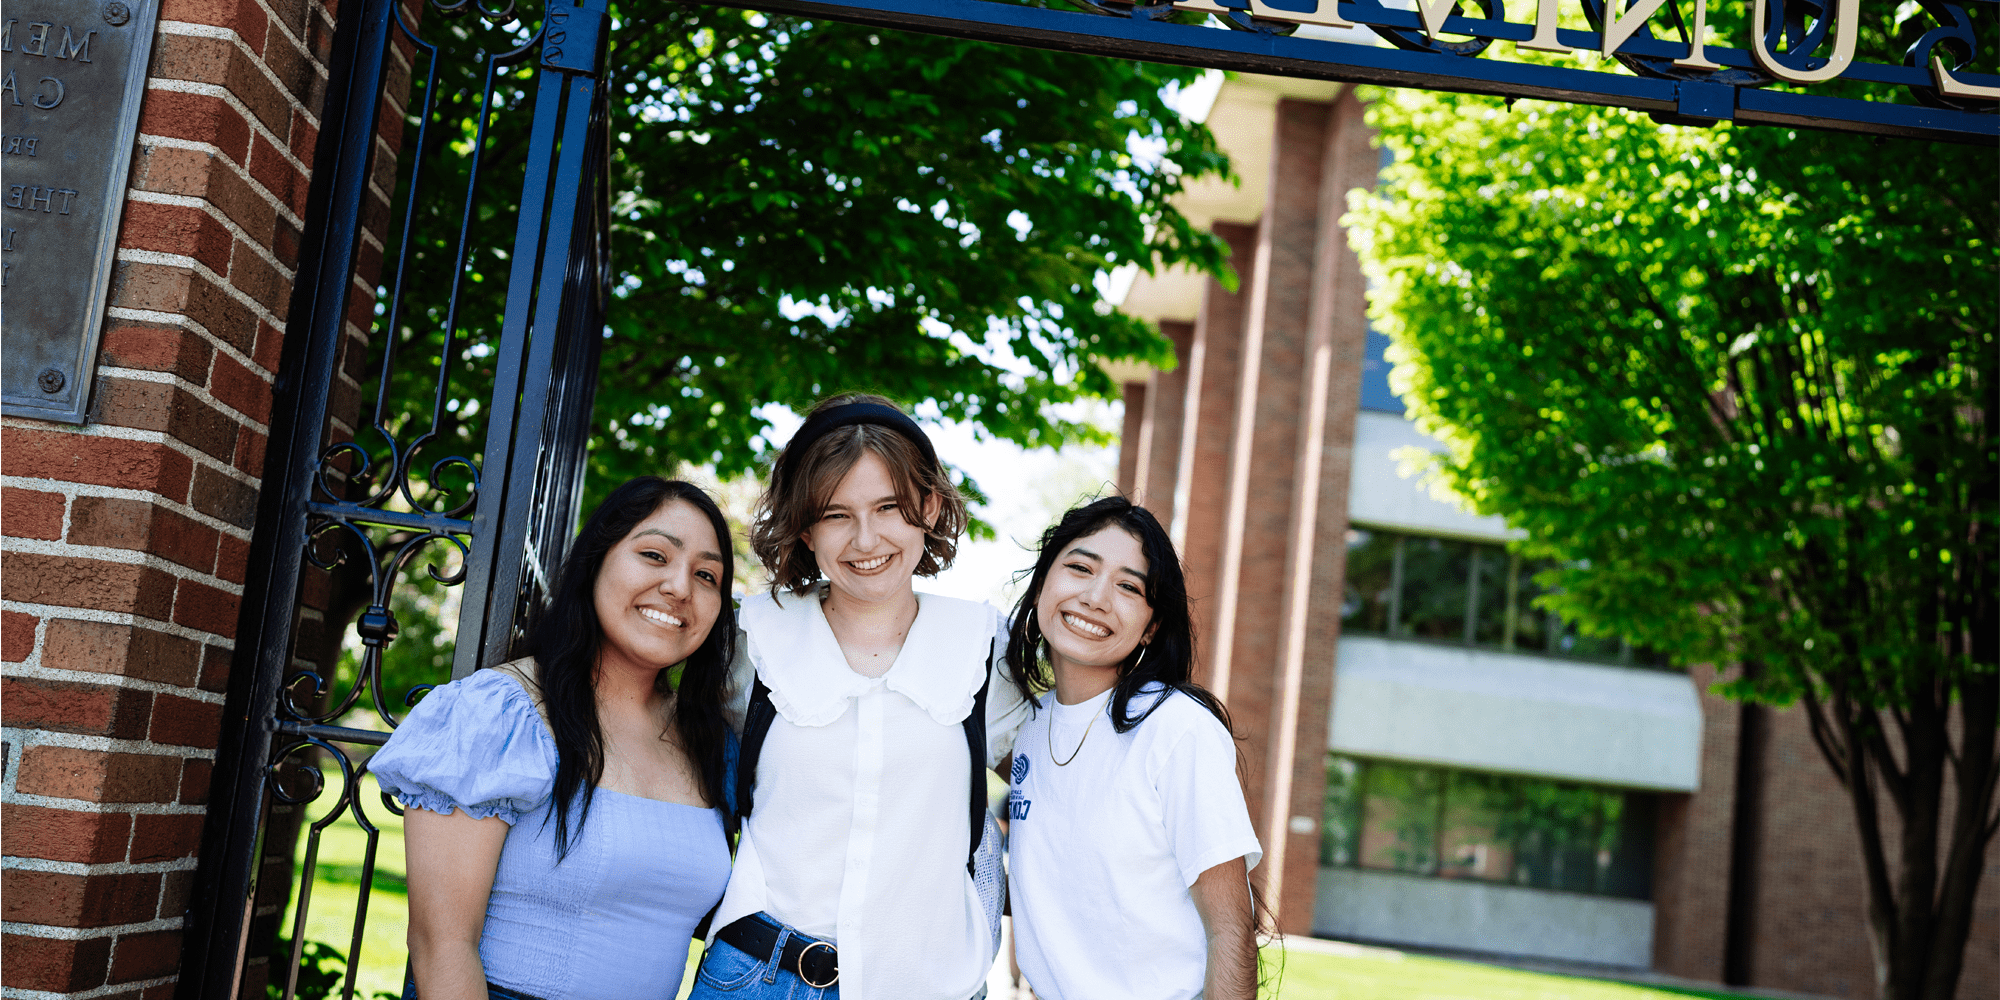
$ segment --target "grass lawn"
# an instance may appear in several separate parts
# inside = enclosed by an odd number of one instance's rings
[[[407,901],[402,820],[382,806],[378,785],[370,774],[362,782],[363,809],[379,829],[368,917],[364,928],[355,996],[361,1000],[372,1000],[378,992],[400,998],[406,957]],[[345,955],[351,942],[368,837],[347,810],[322,832],[304,935],[306,941],[325,943]],[[293,903],[295,909],[309,831],[301,833],[295,856]],[[327,796],[307,807],[308,818],[322,816],[334,787]],[[296,909],[286,914],[285,933],[287,937]],[[328,995],[339,996],[338,986]]]
[[[1301,942],[1286,952],[1278,997],[1282,1000],[1669,1000],[1683,996],[1731,1000],[1737,995],[1659,987],[1525,971],[1378,949]],[[361,1000],[375,1000],[377,994],[400,997],[406,954],[407,901],[401,819],[384,810],[373,777],[364,778],[364,804],[370,818],[380,826],[369,916],[364,929],[356,995]],[[345,952],[351,937],[367,837],[348,812],[322,833],[305,937]],[[689,974],[683,982],[682,997],[691,989],[698,949],[691,949]],[[303,861],[306,840],[302,835],[297,858]]]
[[[1736,994],[1705,992],[1524,971],[1470,962],[1407,954],[1376,948],[1341,948],[1332,953],[1307,949],[1319,944],[1313,941],[1287,951],[1279,995],[1284,1000],[1664,1000],[1687,996],[1734,1000]]]

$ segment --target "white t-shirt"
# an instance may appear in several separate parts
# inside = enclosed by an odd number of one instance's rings
[[[1205,870],[1240,857],[1253,869],[1262,857],[1237,776],[1235,743],[1219,720],[1192,698],[1170,692],[1146,720],[1122,735],[1111,725],[1109,692],[1077,705],[1060,705],[1051,691],[1017,735],[1009,799],[1010,900],[1019,966],[1040,1000],[1185,1000],[1201,996],[1206,968],[1206,935],[1189,888]],[[1131,714],[1138,715],[1167,689],[1154,683],[1132,698]]]
[[[920,593],[918,614],[894,664],[881,678],[863,677],[848,666],[816,595],[746,598],[739,612],[744,641],[730,675],[725,712],[740,733],[750,694],[752,667],[770,689],[776,717],[760,752],[751,814],[743,826],[735,867],[712,928],[760,911],[839,948],[840,994],[852,1000],[965,1000],[979,990],[994,959],[994,941],[966,863],[970,841],[968,806],[970,768],[962,723],[988,674],[986,768],[1006,759],[1027,706],[999,663],[1005,640],[1000,615],[989,605]]]

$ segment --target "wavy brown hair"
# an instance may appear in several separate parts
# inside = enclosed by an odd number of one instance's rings
[[[926,532],[924,552],[914,572],[919,576],[933,576],[950,566],[968,519],[965,501],[940,464],[931,464],[917,444],[895,430],[879,424],[858,424],[836,428],[808,444],[803,455],[781,454],[773,469],[771,481],[759,501],[749,533],[752,549],[771,575],[771,593],[775,595],[782,589],[803,597],[822,575],[813,553],[802,538],[823,515],[839,483],[867,451],[876,454],[888,466],[903,519]],[[842,393],[819,402],[806,419],[837,406],[866,402],[902,409],[885,397],[861,393]],[[924,500],[934,494],[939,500],[937,517],[932,525],[922,523]]]

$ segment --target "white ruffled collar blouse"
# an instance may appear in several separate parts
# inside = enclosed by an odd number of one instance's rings
[[[1007,759],[1027,708],[1003,667],[1004,621],[991,605],[920,593],[919,612],[893,665],[879,678],[864,677],[850,669],[821,607],[820,592],[801,596],[756,595],[743,600],[738,618],[742,632],[727,691],[729,722],[741,732],[755,672],[769,688],[777,715],[759,756],[752,813],[744,823],[736,864],[713,927],[760,912],[838,946],[841,995],[848,1000],[965,1000],[979,990],[994,959],[995,945],[966,864],[970,835],[967,806],[971,768],[961,724],[988,676],[986,768]]]
[[[787,595],[781,600],[763,594],[746,600],[738,613],[752,664],[770,689],[774,706],[786,720],[797,726],[817,727],[829,724],[845,712],[852,700],[878,683],[910,699],[940,724],[957,726],[971,708],[985,673],[970,666],[985,664],[997,632],[999,613],[992,605],[924,594],[917,595],[919,610],[895,662],[880,678],[867,678],[848,667],[824,610],[821,592],[802,596]]]

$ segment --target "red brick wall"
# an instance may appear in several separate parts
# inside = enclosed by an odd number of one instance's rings
[[[1872,943],[1868,930],[1860,840],[1849,799],[1811,739],[1805,711],[1796,708],[1765,712],[1765,734],[1750,763],[1758,773],[1756,841],[1752,849],[1748,939],[1744,943],[1749,985],[1843,997],[1875,998]],[[1957,994],[1965,1000],[2000,996],[2000,874],[2000,842],[1990,844]],[[1883,796],[1885,846],[1893,872],[1898,848],[1894,810]]]
[[[1661,794],[1654,862],[1654,968],[1670,974],[1710,982],[1723,981],[1728,917],[1741,706],[1710,691],[1718,676],[1711,667],[1696,667],[1690,671],[1700,696],[1704,719],[1699,791],[1692,794]]]
[[[1745,707],[1711,692],[1718,673],[1704,666],[1691,671],[1702,700],[1704,723],[1701,789],[1690,795],[1663,795],[1655,862],[1655,968],[1671,974],[1716,983],[1734,975],[1750,986],[1839,997],[1875,998],[1873,944],[1867,928],[1860,843],[1848,799],[1812,742],[1803,710],[1757,708],[1756,738],[1745,740]],[[2000,996],[2000,842],[1990,846],[1957,996],[1967,1000]],[[1741,925],[1731,940],[1732,877],[1741,876],[1734,887]],[[1750,781],[1739,791],[1738,767],[1747,767]],[[1738,846],[1748,852],[1735,872],[1731,868]],[[1726,968],[1733,952],[1743,968]],[[1748,843],[1737,845],[1738,832],[1748,834]]]
[[[4,646],[4,830],[5,986],[10,990],[167,996],[178,964],[180,929],[201,830],[270,418],[272,381],[298,256],[305,195],[325,85],[332,24],[329,12],[309,0],[166,0],[161,13],[88,424],[80,428],[9,417],[0,428],[0,528],[6,535],[0,646]]]

